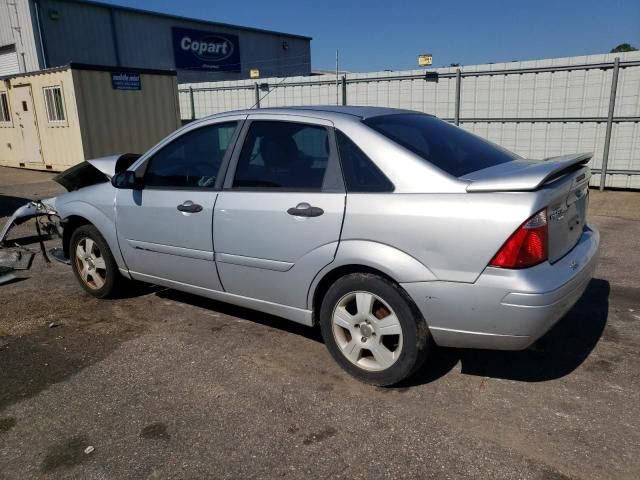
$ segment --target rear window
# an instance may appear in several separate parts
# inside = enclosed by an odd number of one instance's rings
[[[521,157],[496,145],[437,118],[420,114],[395,114],[375,117],[365,120],[365,124],[402,146],[413,152],[438,168],[456,177],[517,159]]]

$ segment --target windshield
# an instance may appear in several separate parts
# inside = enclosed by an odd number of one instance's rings
[[[460,177],[472,172],[521,158],[515,154],[494,144],[453,125],[434,117],[417,113],[410,114],[396,114],[379,116],[364,120],[365,124],[382,134],[396,143],[408,149],[440,169],[456,177]]]

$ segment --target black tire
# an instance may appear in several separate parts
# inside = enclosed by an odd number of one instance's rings
[[[91,295],[97,298],[107,298],[115,296],[117,289],[122,278],[120,274],[116,263],[106,241],[96,228],[92,225],[82,225],[72,232],[70,240],[69,256],[74,274],[79,283],[84,290]],[[96,258],[102,258],[104,264],[104,268],[94,268],[94,275],[99,275],[104,283],[100,283],[89,274],[86,280],[83,278],[82,267],[85,263],[76,256],[78,245],[82,242],[85,246],[88,239],[96,244],[92,250]]]
[[[380,386],[388,386],[396,384],[409,377],[423,365],[433,345],[427,324],[410,297],[396,284],[382,277],[368,273],[353,273],[338,279],[329,289],[323,299],[320,310],[320,326],[325,344],[337,363],[352,376],[365,383]],[[397,318],[401,331],[401,342],[396,342],[402,346],[400,350],[393,353],[395,359],[391,365],[385,368],[380,364],[376,372],[362,367],[348,359],[344,353],[334,332],[333,314],[336,309],[346,301],[347,308],[352,308],[348,302],[352,301],[350,295],[356,295],[356,291],[378,297],[374,302],[383,301]],[[373,350],[367,352],[366,344],[360,343],[361,353],[357,354],[360,362],[369,362],[365,356],[371,354],[371,360],[375,361]],[[376,333],[371,333],[368,325],[361,339],[382,342],[382,336],[375,337]],[[351,340],[355,335],[349,335],[341,341],[351,344]],[[373,317],[366,325],[375,324]],[[376,307],[372,306],[370,311],[375,311]],[[349,332],[348,328],[343,328],[344,332]],[[372,342],[367,345],[375,346]],[[354,331],[361,332],[360,328]]]

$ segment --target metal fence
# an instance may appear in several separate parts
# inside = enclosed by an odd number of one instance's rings
[[[590,151],[595,153],[591,165],[594,175],[591,183],[601,187],[640,188],[640,52],[623,53],[448,68],[424,71],[358,73],[340,76],[291,77],[180,85],[179,95],[182,120],[188,120],[235,109],[301,105],[341,104],[385,106],[410,109],[431,113],[501,145],[527,158],[542,158],[569,153]],[[436,82],[433,73],[438,73]]]

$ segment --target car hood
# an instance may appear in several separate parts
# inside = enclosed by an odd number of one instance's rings
[[[55,176],[53,180],[61,185],[69,191],[77,190],[84,187],[109,181],[116,174],[130,167],[140,156],[139,154],[129,153],[108,156],[87,160],[70,168]]]
[[[109,179],[115,175],[116,171],[116,164],[123,154],[117,154],[113,155],[86,160],[86,162],[107,176]]]

